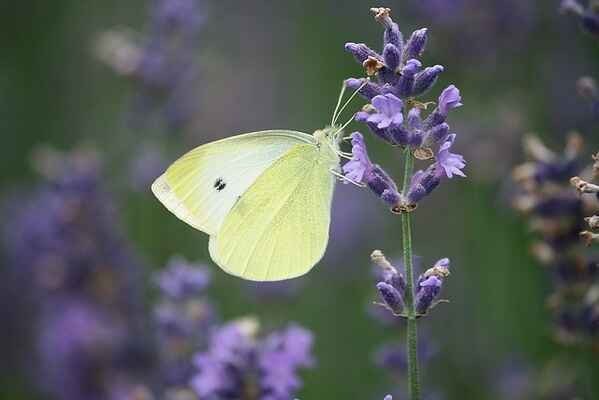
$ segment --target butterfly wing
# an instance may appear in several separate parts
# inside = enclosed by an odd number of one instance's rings
[[[330,220],[330,212],[335,180],[329,170],[336,165],[330,160],[323,158],[317,146],[310,144],[301,144],[294,147],[265,170],[248,189],[227,215],[218,233],[210,237],[210,253],[213,260],[226,272],[246,279],[260,281],[273,281],[293,278],[307,273],[323,256],[328,240]]]
[[[304,133],[292,131],[273,130],[251,133],[235,136],[200,146],[192,150],[173,163],[152,185],[152,191],[165,207],[182,220],[192,226],[211,235],[216,234],[229,211],[248,188],[264,171],[293,147],[299,144],[314,143],[313,136]]]

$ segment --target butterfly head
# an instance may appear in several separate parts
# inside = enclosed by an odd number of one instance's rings
[[[331,158],[338,160],[339,145],[340,139],[342,136],[342,132],[339,126],[334,126],[332,127],[327,127],[323,129],[316,130],[313,135],[315,139],[317,145],[321,150],[326,152],[327,154],[330,153]]]

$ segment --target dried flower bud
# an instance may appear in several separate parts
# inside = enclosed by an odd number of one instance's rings
[[[570,183],[576,188],[579,193],[599,193],[599,186],[586,181],[577,176],[570,178]]]
[[[586,217],[585,220],[587,223],[590,229],[595,230],[595,229],[599,229],[599,215],[594,215],[590,217]]]

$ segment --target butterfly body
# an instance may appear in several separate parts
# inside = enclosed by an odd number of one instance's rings
[[[292,278],[305,274],[322,258],[328,242],[331,205],[335,180],[331,170],[337,170],[339,165],[338,128],[326,128],[311,135],[299,132],[282,130],[257,132],[235,136],[198,147],[186,154],[170,166],[152,185],[152,191],[167,208],[186,223],[210,235],[209,248],[211,257],[224,271],[245,279],[261,281],[273,281]]]

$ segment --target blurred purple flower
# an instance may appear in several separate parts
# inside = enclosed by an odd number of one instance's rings
[[[160,376],[162,381],[160,390],[164,394],[185,391],[194,372],[192,362],[193,354],[206,346],[208,339],[208,333],[215,321],[215,313],[211,304],[206,298],[204,292],[210,282],[210,273],[205,266],[192,264],[180,258],[175,257],[169,261],[167,267],[156,275],[156,283],[161,292],[161,297],[154,309],[155,323],[157,330]]]
[[[117,377],[120,382],[132,381],[136,373],[146,369],[149,352],[140,336],[143,328],[143,316],[141,312],[140,263],[115,224],[118,219],[110,197],[102,188],[99,162],[93,153],[79,151],[64,155],[50,150],[36,154],[37,167],[48,179],[33,194],[20,196],[18,203],[9,206],[10,213],[5,216],[9,228],[4,231],[4,244],[22,297],[31,297],[33,310],[28,313],[30,334],[38,345],[32,347],[35,354],[23,350],[21,357],[39,360],[35,377],[45,390],[63,399],[107,399]]]
[[[101,60],[113,68],[115,72],[136,82],[138,91],[133,102],[132,121],[134,125],[148,125],[157,110],[162,115],[170,129],[182,129],[190,123],[199,101],[198,95],[199,85],[199,68],[197,54],[197,48],[199,44],[199,33],[203,18],[199,0],[152,0],[150,11],[150,22],[144,46],[140,46],[125,34],[118,32],[107,32],[101,36],[98,46],[98,55]]]
[[[187,262],[180,258],[176,257],[171,259],[165,269],[159,273],[156,280],[158,286],[164,295],[176,299],[181,299],[187,297],[192,297],[199,294],[209,285],[211,279],[210,274],[206,267],[193,264]]]
[[[208,351],[196,355],[195,362],[197,372],[191,384],[198,396],[204,399],[219,399],[223,398],[273,400],[290,399],[301,386],[301,381],[296,373],[299,368],[311,367],[313,363],[311,352],[313,338],[311,333],[302,328],[292,325],[282,331],[276,331],[262,339],[257,337],[257,324],[252,320],[242,320],[229,323],[219,328],[212,334]]]

